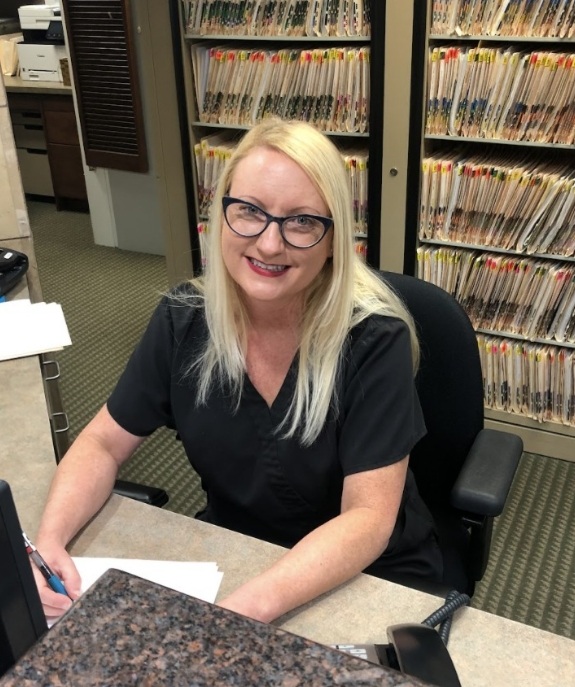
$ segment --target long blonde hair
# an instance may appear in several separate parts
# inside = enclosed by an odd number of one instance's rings
[[[333,219],[333,258],[328,260],[304,296],[296,389],[289,412],[280,428],[285,438],[297,436],[303,445],[311,445],[323,428],[331,405],[335,398],[337,374],[349,332],[358,323],[373,314],[389,315],[404,320],[410,329],[414,371],[417,365],[419,349],[412,319],[399,297],[355,254],[351,195],[341,154],[328,138],[306,123],[267,119],[246,134],[232,155],[219,181],[212,204],[206,269],[204,275],[192,281],[196,293],[203,299],[209,335],[203,353],[189,368],[199,377],[198,404],[205,404],[213,384],[225,385],[239,405],[246,367],[246,345],[249,320],[239,289],[228,273],[222,257],[221,234],[223,227],[222,197],[228,192],[237,165],[255,148],[266,147],[280,152],[296,162],[312,180],[323,198]]]

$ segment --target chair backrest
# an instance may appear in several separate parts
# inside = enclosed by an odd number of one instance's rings
[[[467,315],[457,301],[443,289],[414,277],[390,272],[381,272],[384,278],[403,300],[415,320],[421,348],[421,360],[416,382],[428,432],[412,451],[410,461],[421,496],[432,511],[443,508],[448,504],[450,491],[472,444],[483,425],[484,412],[482,372],[476,335]]]

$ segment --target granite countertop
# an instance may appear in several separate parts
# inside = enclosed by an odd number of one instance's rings
[[[161,685],[195,687],[218,685],[231,686],[324,687],[342,685],[347,687],[392,686],[415,687],[425,684],[388,668],[375,665],[272,626],[254,621],[237,614],[117,570],[109,570],[72,608],[0,681],[3,687],[82,685]]]

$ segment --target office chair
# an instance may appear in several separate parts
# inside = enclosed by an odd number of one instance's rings
[[[423,584],[409,579],[395,581],[426,591],[443,595],[446,590],[454,589],[472,596],[476,582],[483,577],[488,561],[494,518],[502,513],[523,449],[522,439],[514,434],[484,428],[483,382],[476,334],[465,312],[452,296],[437,286],[407,275],[382,271],[382,276],[402,299],[414,318],[420,342],[421,356],[416,384],[428,432],[411,452],[410,463],[419,491],[435,520],[444,561],[444,575],[442,585]]]
[[[117,479],[113,491],[119,495],[134,499],[143,503],[159,507],[163,507],[169,500],[169,497],[166,491],[159,487],[144,485],[143,484]]]

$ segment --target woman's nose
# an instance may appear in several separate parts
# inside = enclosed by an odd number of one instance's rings
[[[273,220],[263,232],[263,233],[258,236],[257,241],[258,248],[264,253],[273,255],[282,252],[285,247],[285,243],[281,234],[279,224],[277,221]]]

